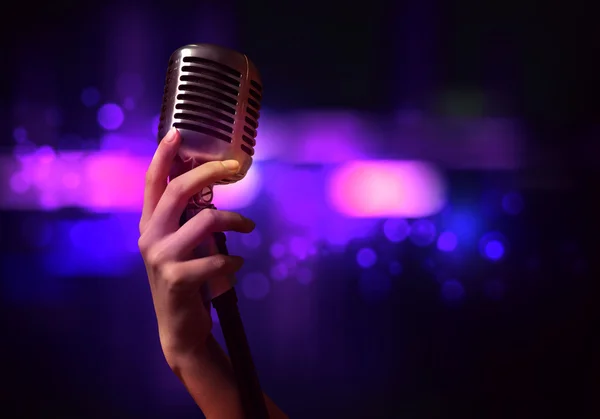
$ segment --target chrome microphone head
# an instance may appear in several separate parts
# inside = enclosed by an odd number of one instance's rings
[[[171,55],[168,66],[158,130],[159,141],[163,138],[171,127],[177,128],[183,139],[179,154],[179,158],[189,169],[209,161],[234,159],[240,163],[240,169],[237,174],[218,183],[223,184],[233,183],[243,178],[252,164],[262,95],[262,83],[257,69],[246,55],[218,46],[206,44],[191,44],[178,49]]]

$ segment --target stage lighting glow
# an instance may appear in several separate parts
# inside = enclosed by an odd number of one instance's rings
[[[260,300],[266,297],[270,290],[270,284],[269,280],[265,275],[261,273],[256,272],[254,273],[249,273],[242,277],[240,285],[243,293],[245,297],[251,300]]]
[[[28,191],[30,187],[30,183],[29,181],[22,172],[18,172],[11,176],[9,181],[10,189],[17,194],[23,194]]]
[[[516,215],[520,213],[523,209],[524,204],[522,196],[518,193],[512,192],[505,195],[502,200],[502,206],[505,212],[512,215]]]
[[[444,281],[441,287],[442,298],[446,301],[450,303],[454,303],[462,301],[465,297],[465,290],[463,285],[458,281],[453,279]]]
[[[416,245],[420,247],[424,247],[429,245],[434,242],[436,235],[436,227],[432,222],[428,220],[423,219],[416,221],[412,224],[409,239]]]
[[[284,245],[280,243],[273,243],[270,248],[270,252],[273,258],[278,259],[284,256],[286,250]]]
[[[15,141],[15,142],[20,143],[26,142],[28,138],[26,129],[22,127],[18,127],[13,130],[13,137]]]
[[[84,88],[81,94],[81,100],[83,104],[87,107],[91,107],[97,105],[100,100],[100,93],[96,88],[92,87]]]
[[[369,268],[373,266],[377,261],[377,255],[373,249],[369,248],[362,248],[357,252],[356,259],[358,264],[363,268]]]
[[[487,259],[491,261],[497,261],[501,260],[504,256],[506,251],[506,238],[501,234],[497,232],[493,232],[485,235],[480,239],[479,244],[479,249],[482,256]]]
[[[377,270],[368,270],[366,271],[362,271],[359,280],[359,289],[363,298],[369,301],[376,301],[386,297],[392,289],[392,281],[390,276],[385,272],[381,272]]]
[[[444,179],[435,167],[427,163],[415,161],[355,161],[342,165],[330,178],[328,184],[328,199],[333,208],[342,214],[354,217],[380,218],[384,217],[393,218],[397,217],[412,218],[426,217],[437,213],[445,206],[446,192]]]
[[[309,253],[310,243],[305,238],[296,236],[298,237],[294,237],[290,240],[290,244],[289,246],[291,254],[295,256],[299,260],[303,260],[307,258]]]
[[[409,236],[410,232],[410,225],[406,220],[402,219],[389,219],[384,222],[383,227],[383,232],[387,239],[391,242],[397,243],[405,240]]]
[[[450,252],[456,249],[457,243],[457,239],[456,235],[452,232],[447,231],[440,234],[438,238],[437,245],[438,249],[445,252]]]
[[[107,130],[115,130],[119,128],[122,124],[124,120],[124,114],[121,108],[117,104],[109,103],[102,106],[98,111],[97,116],[97,120],[100,126]]]
[[[288,276],[289,272],[288,268],[286,264],[281,262],[279,262],[272,266],[270,272],[272,280],[281,281],[285,280]]]

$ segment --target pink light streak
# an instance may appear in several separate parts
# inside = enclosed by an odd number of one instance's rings
[[[328,186],[328,199],[333,208],[346,216],[372,218],[392,217],[415,218],[430,216],[440,211],[445,204],[446,188],[443,178],[436,168],[429,164],[417,161],[354,161],[343,165],[330,178]]]

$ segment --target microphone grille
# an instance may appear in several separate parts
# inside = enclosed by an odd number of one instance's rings
[[[167,71],[159,124],[159,140],[172,125],[182,132],[184,140],[197,140],[194,151],[202,151],[206,160],[233,158],[237,159],[245,169],[223,183],[230,183],[242,179],[253,160],[262,96],[262,87],[259,74],[254,66],[245,55],[219,47],[207,45],[191,45],[178,49],[170,59]],[[229,144],[225,147],[214,143],[222,141]]]

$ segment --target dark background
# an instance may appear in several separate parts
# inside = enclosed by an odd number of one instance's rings
[[[22,101],[52,101],[61,105],[70,129],[92,137],[100,130],[76,115],[81,88],[115,78],[119,63],[109,58],[115,16],[151,21],[154,34],[144,47],[154,64],[146,74],[156,93],[147,105],[157,110],[167,57],[176,47],[193,42],[219,42],[246,52],[261,69],[267,92],[263,106],[285,113],[306,109],[354,109],[366,115],[391,116],[398,108],[416,108],[433,115],[519,118],[528,137],[521,154],[522,165],[512,172],[448,171],[447,175],[455,193],[450,200],[454,205],[484,193],[490,185],[518,185],[528,205],[519,220],[504,225],[513,242],[511,256],[502,266],[486,264],[476,258],[462,260],[464,282],[499,275],[511,285],[503,300],[491,301],[475,291],[458,308],[439,303],[439,285],[422,264],[434,251],[420,248],[403,249],[403,281],[397,282],[386,299],[366,302],[352,285],[358,276],[351,253],[364,243],[350,243],[345,254],[324,254],[315,270],[317,280],[311,293],[282,288],[268,298],[293,298],[312,326],[301,327],[303,316],[282,326],[295,337],[278,346],[271,313],[259,303],[242,301],[249,333],[265,390],[294,418],[453,418],[598,417],[599,374],[596,295],[598,247],[596,242],[598,134],[597,66],[598,36],[591,6],[579,1],[558,4],[526,2],[414,1],[327,2],[310,0],[297,3],[253,1],[236,3],[160,2],[145,5],[119,2],[14,3],[3,12],[0,93],[0,144],[5,154],[11,154],[12,134]],[[123,279],[90,275],[61,282],[71,297],[54,301],[16,298],[11,290],[18,281],[22,294],[51,292],[33,250],[18,237],[22,224],[34,219],[96,217],[74,208],[59,212],[3,210],[0,214],[2,277],[2,409],[5,417],[169,417],[198,417],[200,413],[164,365],[156,339],[150,299],[141,262]],[[440,91],[462,90],[489,92],[475,104],[447,109],[437,98]],[[536,269],[529,269],[526,260],[532,249],[541,261]],[[222,16],[208,21],[198,18],[210,10]],[[574,259],[585,261],[585,269],[573,270]],[[221,25],[229,27],[226,35],[213,35]],[[370,242],[383,243],[381,236],[371,236]]]

